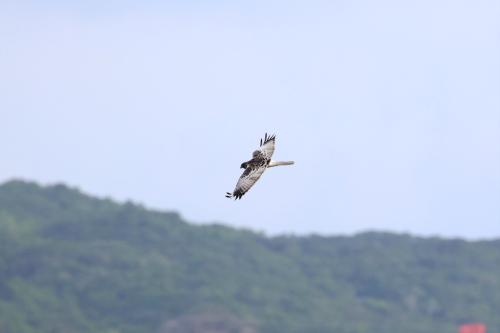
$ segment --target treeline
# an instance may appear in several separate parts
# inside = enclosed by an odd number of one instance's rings
[[[467,322],[485,322],[489,327],[489,333],[500,333],[500,241],[471,242],[380,233],[366,233],[351,237],[271,237],[245,230],[239,230],[218,225],[198,226],[188,224],[175,213],[156,212],[132,203],[119,204],[110,200],[93,198],[64,185],[42,187],[34,183],[11,181],[0,186],[0,333],[93,333],[97,332],[120,333],[158,332],[165,333],[284,333],[382,333],[393,332],[416,333],[455,333],[458,325]]]

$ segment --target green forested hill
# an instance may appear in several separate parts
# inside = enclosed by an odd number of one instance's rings
[[[479,320],[489,325],[489,333],[500,333],[500,241],[471,242],[379,233],[366,233],[351,237],[268,237],[256,233],[219,226],[198,226],[187,224],[177,214],[151,211],[134,204],[118,204],[112,201],[92,198],[63,185],[44,187],[14,180],[0,186],[0,333],[139,332],[183,333],[201,332],[214,333],[280,333],[289,332],[376,333],[399,332],[405,333],[456,332],[457,324]]]

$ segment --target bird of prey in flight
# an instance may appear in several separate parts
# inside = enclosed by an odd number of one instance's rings
[[[254,185],[264,172],[268,168],[283,165],[291,165],[295,163],[292,161],[286,161],[282,162],[278,161],[272,161],[271,158],[275,149],[275,135],[268,136],[266,132],[264,139],[260,141],[260,148],[252,153],[252,159],[241,164],[241,168],[245,170],[239,179],[233,192],[234,193],[227,192],[225,197],[239,199]]]

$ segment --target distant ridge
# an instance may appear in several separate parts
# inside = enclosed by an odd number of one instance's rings
[[[152,211],[133,203],[118,203],[109,199],[99,199],[62,184],[42,186],[32,182],[13,180],[0,185],[0,333],[91,332],[230,333],[319,332],[354,333],[403,332],[407,333],[456,332],[458,325],[467,322],[485,322],[489,327],[488,333],[500,333],[500,241],[465,241],[371,232],[350,237],[290,236],[267,237],[261,234],[218,225],[192,225],[182,220],[178,213]]]

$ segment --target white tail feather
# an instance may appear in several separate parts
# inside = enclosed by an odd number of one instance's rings
[[[287,165],[292,165],[296,162],[292,161],[270,161],[269,165],[267,166],[270,167],[280,166]]]

